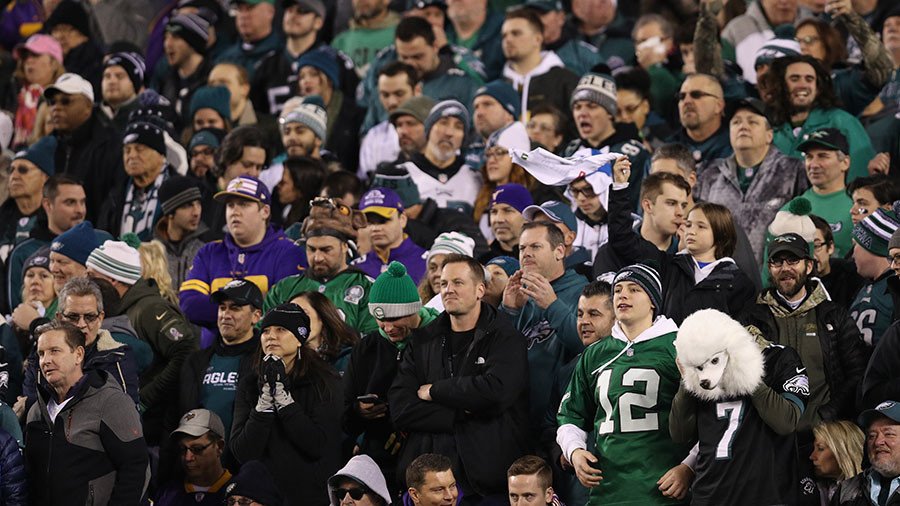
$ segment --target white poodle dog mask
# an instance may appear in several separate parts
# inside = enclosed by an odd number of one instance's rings
[[[695,312],[683,321],[674,343],[678,359],[683,369],[682,383],[686,389],[700,399],[711,401],[733,398],[751,394],[762,382],[764,367],[762,351],[751,333],[736,321],[718,310],[706,309]]]

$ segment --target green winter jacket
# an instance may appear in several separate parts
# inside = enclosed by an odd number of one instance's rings
[[[836,128],[844,134],[850,147],[850,167],[846,182],[849,183],[859,177],[868,176],[868,163],[875,155],[870,139],[862,125],[855,117],[841,109],[814,109],[810,113],[806,121],[796,129],[789,121],[775,128],[773,144],[784,153],[790,156],[803,159],[804,155],[797,149],[810,133],[825,128]]]
[[[344,318],[345,322],[362,334],[378,330],[377,324],[368,309],[368,299],[373,281],[370,277],[358,269],[350,267],[338,274],[333,278],[323,283],[310,277],[305,273],[290,276],[281,280],[272,287],[266,296],[264,304],[264,313],[273,307],[289,301],[294,297],[304,292],[318,291],[324,295],[333,303]]]

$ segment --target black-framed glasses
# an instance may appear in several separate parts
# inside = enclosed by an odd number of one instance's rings
[[[831,243],[826,242],[822,242],[814,241],[814,250],[818,251],[825,247]]]
[[[180,446],[178,449],[180,454],[182,455],[189,451],[195,456],[199,456],[215,442],[210,442],[205,445],[185,446]]]
[[[569,186],[569,190],[573,197],[577,198],[579,194],[583,194],[585,198],[593,198],[597,195],[592,186],[588,185],[580,188],[573,186]]]
[[[101,313],[87,313],[83,314],[77,313],[60,313],[61,318],[71,323],[76,324],[82,319],[84,320],[86,324],[91,324],[95,322],[99,317]]]
[[[802,260],[801,258],[792,258],[769,259],[768,262],[769,267],[774,268],[779,268],[785,265],[789,267],[794,267],[798,265]]]
[[[485,151],[484,156],[485,154],[485,159],[494,158],[505,158],[509,156],[509,152],[507,149],[497,146],[498,147],[493,147]]]
[[[351,488],[347,489],[343,488],[339,488],[334,491],[334,493],[338,501],[342,501],[348,493],[353,501],[358,501],[362,499],[366,492],[366,490],[362,488]]]
[[[679,92],[676,96],[679,101],[684,101],[688,96],[694,100],[698,100],[705,97],[721,98],[717,96],[717,95],[700,90],[692,90],[688,92]]]

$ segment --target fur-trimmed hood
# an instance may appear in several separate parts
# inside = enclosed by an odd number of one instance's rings
[[[754,391],[762,381],[764,373],[764,360],[760,346],[753,334],[725,313],[712,309],[705,309],[693,313],[684,320],[678,332],[674,345],[676,349],[677,357],[682,369],[682,383],[687,390],[701,399],[711,401],[748,395]],[[720,378],[711,389],[702,387],[700,376],[703,370],[697,368],[711,365],[706,363],[716,355],[723,352],[727,357],[727,362]]]

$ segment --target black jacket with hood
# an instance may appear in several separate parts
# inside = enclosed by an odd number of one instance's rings
[[[454,373],[450,356],[451,317],[445,312],[429,325],[415,331],[401,361],[397,376],[389,392],[392,420],[397,429],[408,432],[408,439],[400,457],[398,470],[405,470],[412,460],[423,453],[438,453],[449,456],[454,462],[454,475],[465,476],[476,493],[483,496],[507,493],[506,470],[512,462],[529,452],[528,387],[528,365],[525,339],[510,319],[482,301],[473,339]],[[422,401],[417,394],[419,386],[431,383],[431,401]]]

